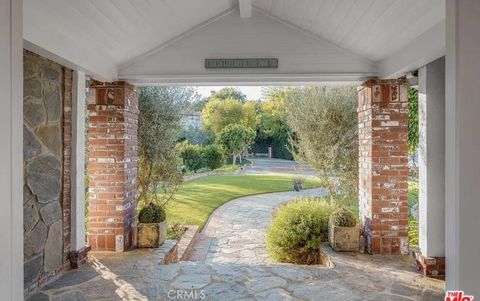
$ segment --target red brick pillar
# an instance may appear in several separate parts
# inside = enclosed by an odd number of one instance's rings
[[[116,82],[112,83],[94,83],[91,87],[88,109],[89,126],[88,131],[88,167],[89,185],[88,242],[93,250],[104,251],[123,251],[132,246],[135,239],[137,190],[136,186],[137,176],[137,144],[138,114],[138,96],[135,87],[125,82]]]
[[[405,80],[369,80],[360,86],[358,90],[359,151],[359,203],[360,217],[363,227],[368,253],[385,255],[396,254],[408,254],[408,147],[407,143],[408,135],[408,86]]]

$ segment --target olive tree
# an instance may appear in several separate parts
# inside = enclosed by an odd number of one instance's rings
[[[239,157],[241,162],[241,153],[247,151],[254,141],[255,137],[255,131],[249,128],[239,124],[230,124],[223,129],[220,133],[218,139],[218,143],[226,150],[228,154],[232,156],[232,161],[235,166],[237,157]]]
[[[321,176],[326,184],[331,197],[335,197],[340,193],[352,196],[356,195],[358,183],[358,141],[357,100],[355,87],[339,87],[331,86],[325,87],[314,86],[296,89],[288,95],[287,108],[287,121],[292,131],[290,138],[291,150],[296,160],[306,162],[321,171]]]
[[[182,183],[181,160],[175,147],[178,134],[181,128],[182,113],[189,98],[193,96],[194,90],[183,87],[144,87],[140,89],[139,102],[138,143],[138,175],[139,203],[142,207],[152,203],[164,205],[172,199]]]

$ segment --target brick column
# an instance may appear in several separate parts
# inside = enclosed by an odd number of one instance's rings
[[[408,253],[408,147],[407,143],[408,135],[408,86],[405,80],[378,80],[368,80],[358,88],[359,150],[359,210],[368,252],[372,254],[392,255]]]
[[[138,117],[138,95],[134,87],[125,82],[115,82],[113,83],[94,83],[91,88],[88,110],[89,119],[88,140],[89,157],[88,164],[89,186],[89,207],[88,242],[94,251],[123,251],[130,247],[134,244],[135,236],[137,190],[136,186],[137,168],[137,139]]]

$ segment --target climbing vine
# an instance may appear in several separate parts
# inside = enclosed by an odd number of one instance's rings
[[[417,149],[419,141],[419,130],[418,107],[418,90],[414,88],[409,88],[408,95],[408,99],[409,103],[408,108],[408,145],[410,154],[414,154]]]

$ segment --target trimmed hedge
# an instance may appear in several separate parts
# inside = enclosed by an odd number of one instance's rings
[[[189,144],[188,142],[184,142],[179,144],[180,154],[181,159],[182,157],[183,164],[187,170],[195,172],[201,168],[205,166],[204,159],[202,155],[202,150],[201,146],[197,145]]]
[[[219,146],[214,144],[205,146],[191,144],[185,141],[176,145],[178,149],[183,163],[183,168],[187,171],[196,172],[200,172],[200,170],[207,171],[204,169],[213,170],[222,166],[223,166],[225,160],[222,148]]]
[[[223,166],[224,162],[224,157],[222,149],[219,146],[215,145],[208,145],[204,147],[203,146],[202,153],[203,159],[205,166],[206,167],[211,170],[214,170]]]
[[[320,246],[322,242],[327,241],[328,237],[328,224],[330,215],[338,208],[324,199],[316,198],[303,198],[283,205],[277,211],[270,227],[267,231],[266,238],[267,251],[274,260],[281,262],[286,262],[298,264],[320,264]]]
[[[159,223],[163,222],[166,218],[166,213],[163,207],[155,204],[154,203],[150,203],[150,204],[141,209],[139,213],[138,218],[140,223]]]

